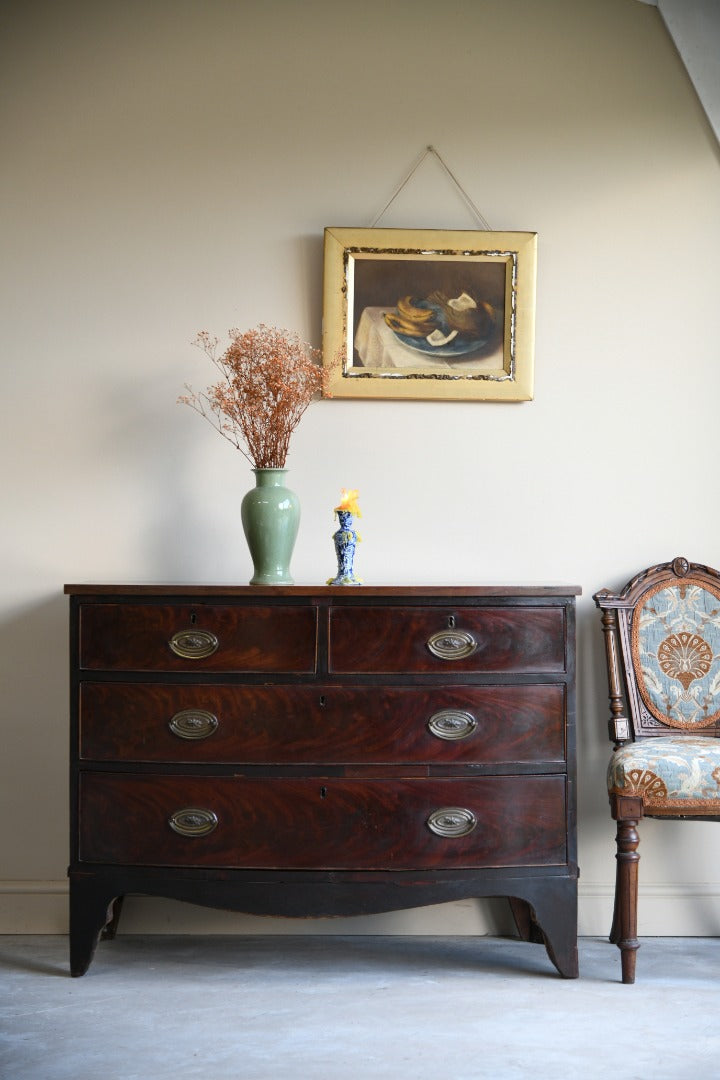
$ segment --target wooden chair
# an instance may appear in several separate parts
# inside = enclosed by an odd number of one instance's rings
[[[681,819],[720,819],[720,586],[720,572],[680,557],[640,572],[616,596],[604,588],[593,597],[602,614],[608,672],[611,719],[608,730],[615,745],[607,776],[612,817],[617,821],[617,855],[615,902],[610,940],[621,949],[622,983],[634,983],[637,947],[638,823],[642,817]]]

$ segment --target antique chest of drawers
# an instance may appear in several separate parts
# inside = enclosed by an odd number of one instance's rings
[[[79,976],[87,970],[100,934],[113,936],[125,894],[154,895],[255,914],[309,917],[371,913],[473,897],[508,896],[522,938],[543,942],[562,976],[577,976],[577,885],[574,744],[574,641],[575,587],[325,587],[69,586],[71,659],[71,819],[70,916],[71,972]]]

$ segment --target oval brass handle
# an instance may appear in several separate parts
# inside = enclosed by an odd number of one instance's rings
[[[206,630],[192,628],[176,632],[168,643],[171,650],[178,656],[185,659],[201,659],[212,655],[219,646],[219,641],[215,634]]]
[[[446,807],[435,810],[428,818],[427,824],[431,831],[442,837],[461,837],[467,835],[474,830],[477,824],[477,818],[471,810],[461,807]]]
[[[468,631],[452,629],[445,629],[433,633],[427,641],[427,647],[433,655],[441,659],[450,661],[463,659],[473,654],[477,648],[477,642],[473,635]]]
[[[461,710],[447,708],[433,714],[426,725],[433,736],[448,741],[454,741],[464,739],[473,734],[477,727],[477,720],[471,713]]]
[[[192,741],[205,739],[211,736],[218,729],[218,721],[216,716],[207,710],[190,708],[176,712],[168,723],[170,731],[176,736],[183,739]]]
[[[217,815],[211,810],[190,807],[176,811],[169,817],[169,825],[177,833],[185,837],[203,837],[209,835],[218,825]]]

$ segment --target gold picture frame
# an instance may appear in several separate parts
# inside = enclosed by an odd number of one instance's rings
[[[413,230],[327,227],[324,234],[323,364],[330,369],[328,395],[332,397],[508,401],[525,401],[533,398],[534,333],[537,233],[520,232]]]

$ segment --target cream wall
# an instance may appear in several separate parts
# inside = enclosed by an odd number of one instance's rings
[[[320,343],[323,227],[368,225],[425,146],[434,143],[494,229],[536,230],[539,236],[535,401],[516,405],[328,401],[314,404],[296,433],[288,465],[304,514],[293,567],[298,582],[322,582],[334,567],[331,511],[341,486],[359,487],[364,517],[357,567],[368,583],[565,582],[583,585],[578,621],[581,931],[605,934],[610,918],[615,843],[605,798],[606,688],[593,591],[620,585],[641,566],[679,554],[720,565],[720,517],[715,488],[720,347],[717,342],[720,150],[656,9],[630,0],[381,0],[80,2],[26,3],[12,5],[0,47],[2,303],[4,490],[0,608],[1,805],[0,932],[65,930],[67,703],[65,581],[246,582],[251,570],[240,527],[239,500],[252,481],[245,461],[175,400],[186,379],[202,386],[210,372],[190,342],[196,331],[274,323]],[[720,926],[720,833],[709,824],[648,824],[642,829],[641,933],[717,933]],[[473,228],[468,210],[431,157],[380,222],[387,226]],[[470,903],[364,920],[293,925],[294,931],[459,932],[502,925],[504,914],[487,903]],[[289,926],[139,899],[128,907],[126,929],[285,931]]]

